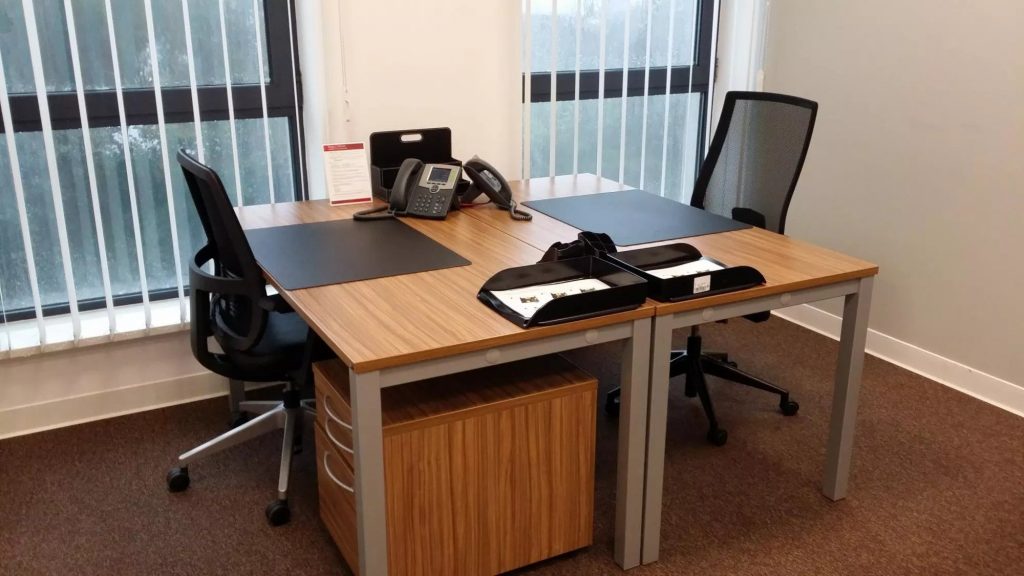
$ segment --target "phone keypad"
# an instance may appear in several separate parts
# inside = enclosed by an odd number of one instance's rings
[[[408,209],[410,213],[434,216],[441,216],[446,214],[449,202],[445,194],[419,194],[414,196],[411,204]]]

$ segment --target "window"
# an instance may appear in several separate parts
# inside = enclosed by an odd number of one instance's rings
[[[524,166],[531,177],[589,172],[682,201],[688,201],[705,146],[714,2],[707,0],[528,0],[524,3],[528,24],[524,29],[528,76],[524,76],[525,143]]]
[[[131,329],[129,321],[119,323],[115,308],[128,304],[146,304],[140,329],[187,321],[187,263],[204,238],[174,154],[183,147],[217,170],[237,205],[302,199],[306,182],[301,154],[301,99],[292,1],[277,0],[0,0],[0,259],[0,349],[51,344],[65,337],[48,331],[43,322],[31,322],[35,340],[16,344],[11,325],[58,314],[72,317],[72,341]],[[178,299],[167,320],[154,319],[149,303],[165,299]],[[96,309],[109,321],[84,324],[80,314]]]

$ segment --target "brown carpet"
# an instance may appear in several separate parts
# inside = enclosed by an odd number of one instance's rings
[[[658,574],[1024,574],[1024,420],[872,357],[866,361],[850,497],[839,503],[829,502],[819,493],[837,343],[775,318],[764,324],[737,322],[705,329],[707,349],[727,349],[745,369],[788,386],[802,407],[796,418],[781,417],[772,396],[712,379],[712,393],[730,442],[719,449],[704,443],[705,422],[696,401],[685,398],[677,382],[671,397],[661,561],[631,572],[639,576]],[[274,530],[265,523],[262,509],[274,495],[280,437],[274,434],[192,467],[192,487],[184,494],[168,494],[163,475],[176,454],[225,429],[226,400],[215,399],[0,441],[0,574],[339,574],[345,566],[317,517],[313,449],[308,449],[298,458],[293,475],[292,522]],[[616,424],[602,415],[599,419],[595,543],[591,548],[520,571],[532,574],[620,574],[612,559]],[[573,354],[572,358],[611,387],[619,371],[614,348],[597,348]]]

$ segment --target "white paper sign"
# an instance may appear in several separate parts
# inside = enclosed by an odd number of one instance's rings
[[[369,174],[369,166],[364,143],[327,144],[323,146],[324,156],[324,162],[329,198],[331,205],[367,203],[372,201],[371,184]]]

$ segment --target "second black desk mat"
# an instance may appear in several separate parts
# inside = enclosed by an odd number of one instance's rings
[[[365,222],[349,220],[330,221],[247,230],[246,235],[258,262],[285,289],[292,290],[469,265],[470,262],[426,236],[397,220],[384,220]]]
[[[623,191],[526,201],[524,205],[581,230],[607,233],[618,246],[625,246],[744,229],[751,226],[640,190]]]

